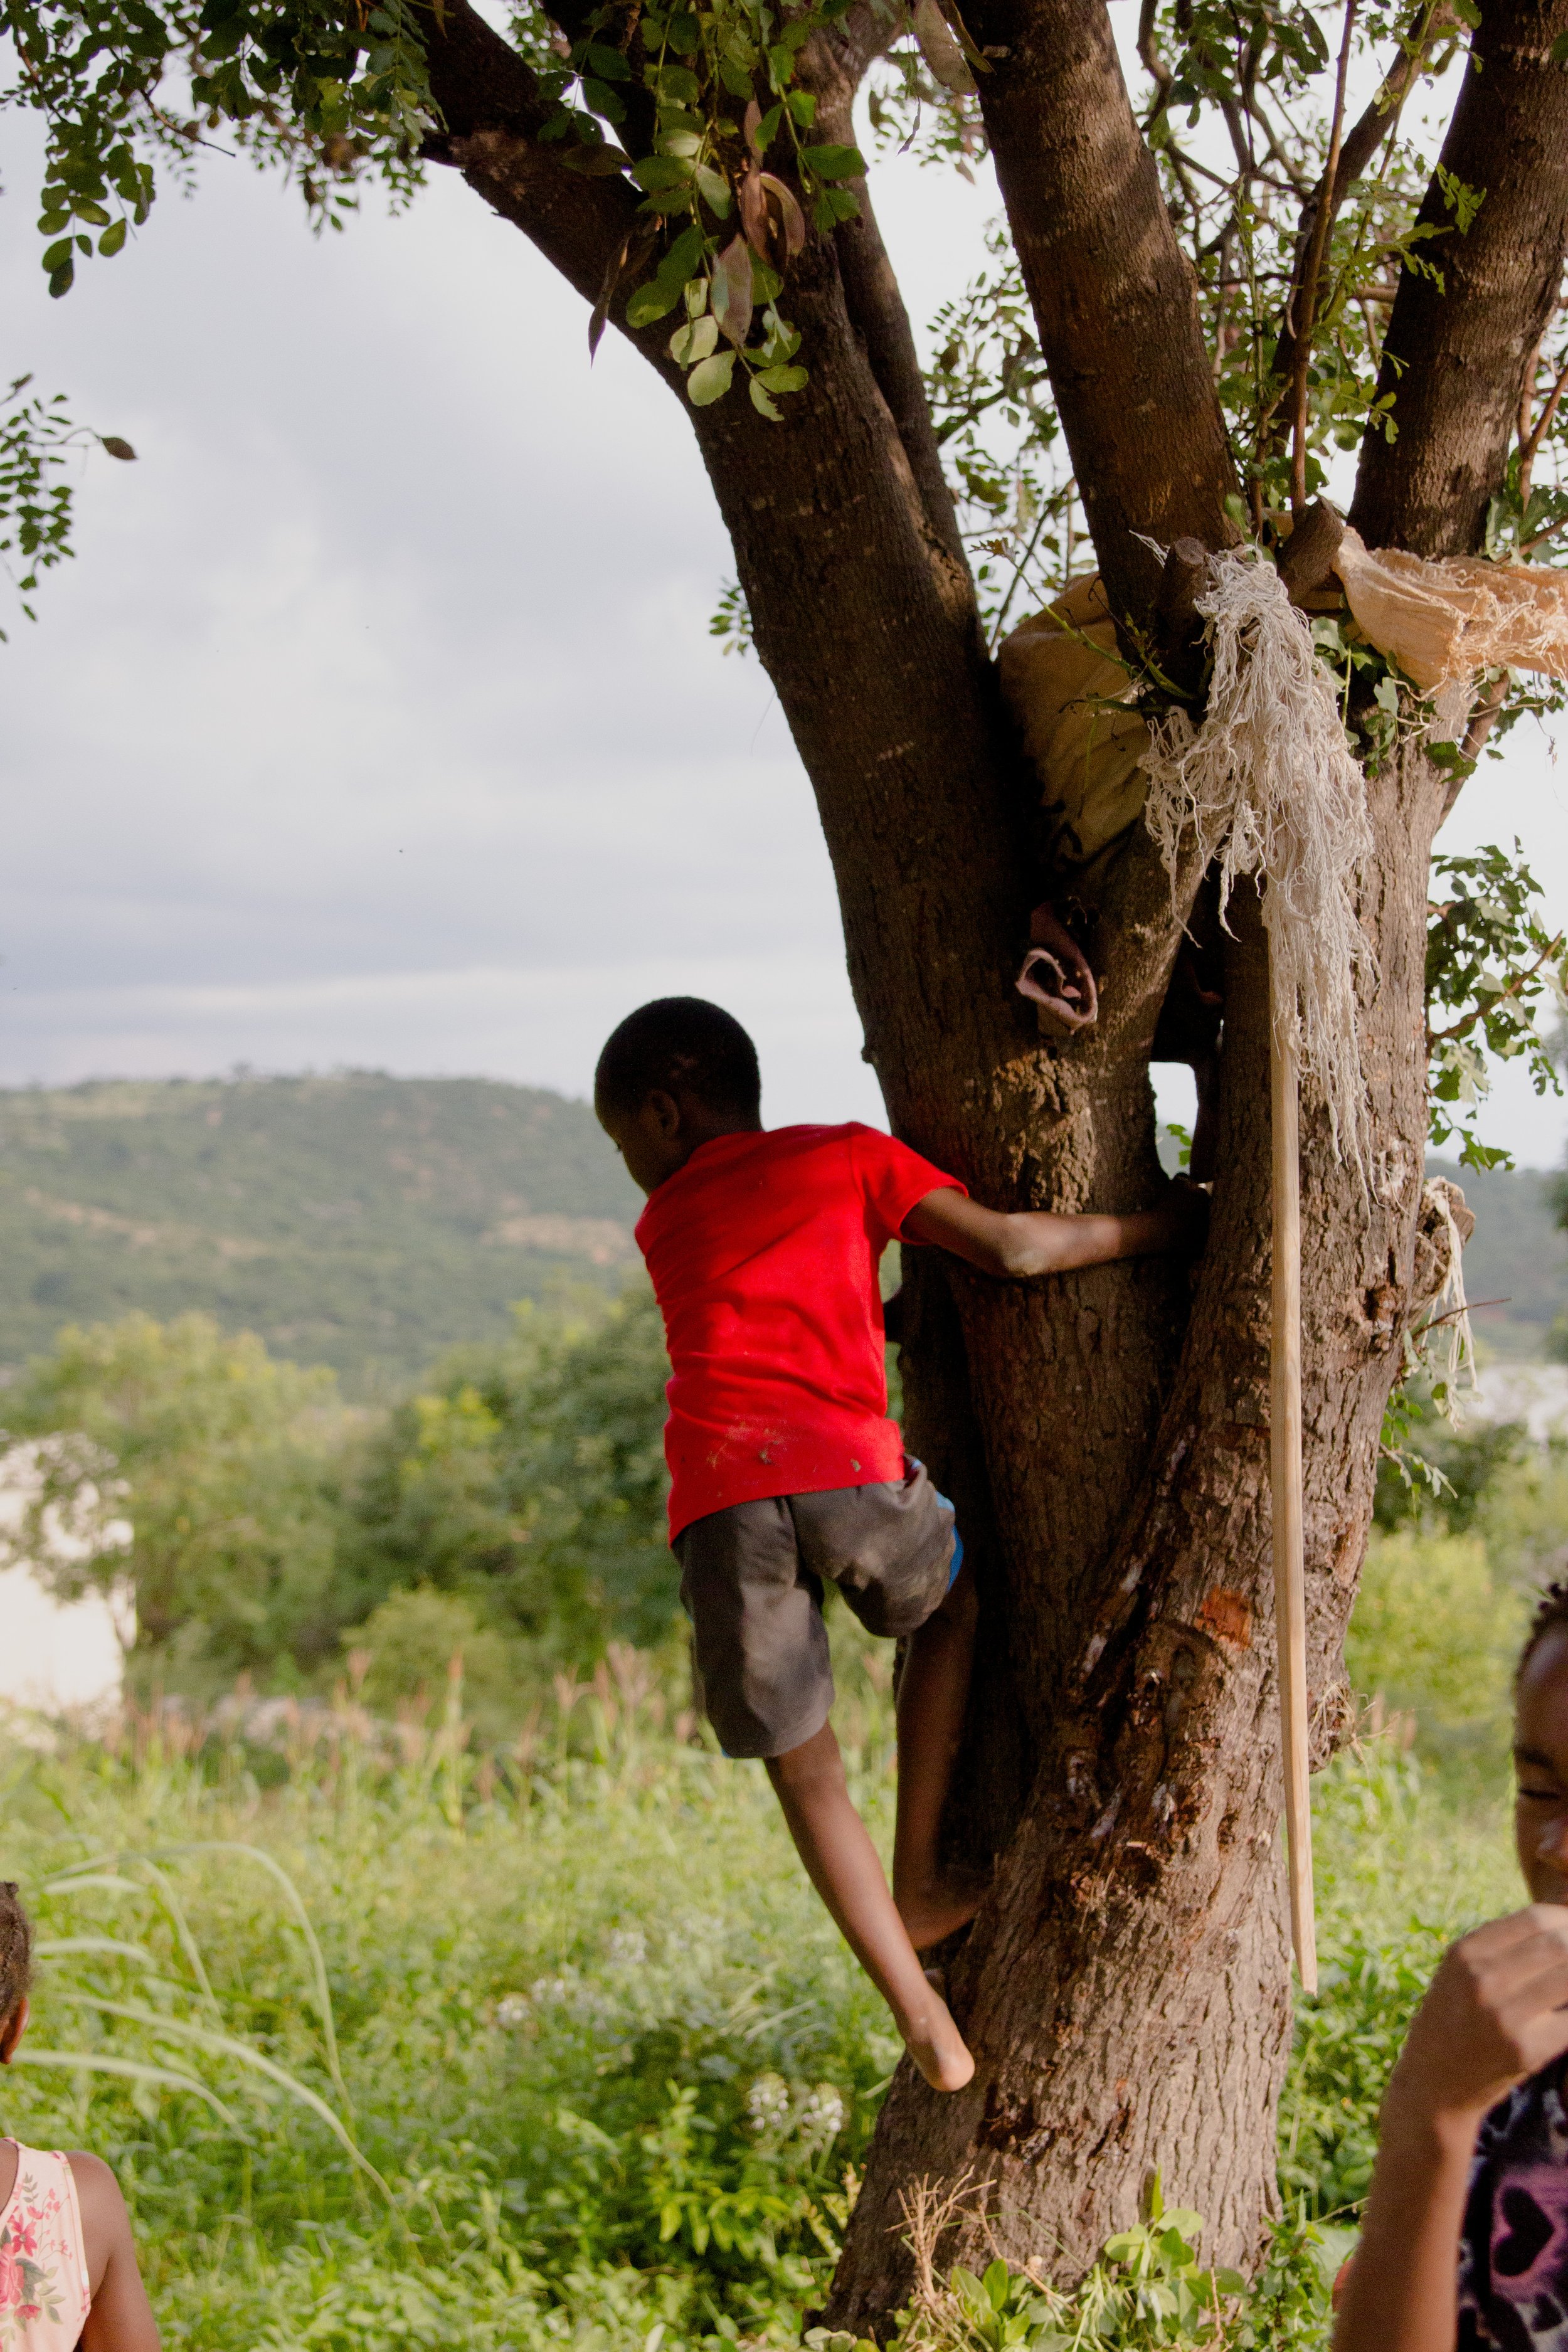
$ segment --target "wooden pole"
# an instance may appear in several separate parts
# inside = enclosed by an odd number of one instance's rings
[[[1309,1780],[1302,1462],[1299,1069],[1294,1029],[1275,1002],[1271,1020],[1272,1212],[1271,1480],[1274,1579],[1291,1932],[1302,1990],[1316,1993],[1317,1975]]]

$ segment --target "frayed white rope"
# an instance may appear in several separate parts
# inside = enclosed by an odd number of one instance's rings
[[[1415,1335],[1416,1347],[1430,1370],[1440,1372],[1438,1390],[1439,1408],[1452,1423],[1458,1423],[1460,1386],[1472,1392],[1477,1387],[1475,1355],[1463,1269],[1463,1241],[1453,1214],[1449,1185],[1444,1179],[1427,1179],[1423,1189],[1423,1204],[1434,1210],[1446,1232],[1448,1246],[1447,1265],[1442,1286],[1431,1301],[1423,1331]]]
[[[1200,730],[1179,709],[1151,721],[1151,745],[1141,762],[1150,779],[1145,818],[1175,887],[1184,841],[1194,834],[1203,865],[1219,861],[1221,914],[1238,877],[1260,876],[1266,883],[1262,916],[1269,939],[1273,1018],[1280,1037],[1294,1039],[1301,1068],[1327,1107],[1335,1150],[1367,1173],[1368,1136],[1356,1003],[1356,978],[1375,969],[1372,950],[1356,912],[1355,887],[1373,847],[1363,772],[1348,747],[1332,683],[1315,653],[1308,626],[1270,563],[1243,552],[1215,558],[1209,588],[1194,601],[1213,646],[1214,669],[1206,713]]]

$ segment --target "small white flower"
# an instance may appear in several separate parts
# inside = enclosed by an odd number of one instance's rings
[[[638,1928],[616,1929],[610,1931],[606,1945],[606,1962],[613,1968],[634,1970],[645,1967],[648,1957],[646,1935]]]
[[[497,2025],[509,2029],[519,2027],[528,2020],[531,2006],[529,1997],[526,1993],[511,1993],[502,1997],[497,2004],[495,2014]]]
[[[790,2095],[787,2084],[774,2073],[757,2077],[748,2090],[745,2101],[747,2119],[752,2129],[759,2134],[778,2130],[788,2122],[790,2111]]]
[[[563,1975],[538,1979],[530,1989],[527,1998],[536,2007],[563,2004],[571,2000],[579,1989],[573,1978]]]
[[[832,2139],[841,2131],[846,2119],[846,2104],[840,2093],[831,2084],[821,2084],[816,2086],[801,2102],[797,2126],[805,2137]]]

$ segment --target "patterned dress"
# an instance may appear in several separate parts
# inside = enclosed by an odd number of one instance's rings
[[[12,2192],[0,2214],[0,2352],[74,2352],[89,2313],[90,2298],[79,2201],[69,2164],[64,2154],[40,2152],[16,2142],[18,2168]]]
[[[1563,2061],[1557,2060],[1500,2101],[1483,2120],[1473,2163],[1460,2245],[1458,2352],[1568,2352],[1568,2115],[1563,2097]]]

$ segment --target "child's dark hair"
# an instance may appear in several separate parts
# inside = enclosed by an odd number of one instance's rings
[[[604,1045],[595,1071],[595,1096],[600,1106],[621,1112],[636,1111],[654,1090],[686,1091],[713,1112],[755,1117],[760,1108],[761,1078],[755,1046],[743,1027],[721,1007],[696,997],[669,997],[649,1002],[622,1021]]]
[[[1522,1675],[1540,1643],[1550,1633],[1561,1627],[1568,1629],[1568,1578],[1552,1580],[1541,1592],[1514,1674],[1516,1684]]]
[[[0,1882],[0,2026],[9,2021],[31,1986],[31,1928],[16,1882]]]

